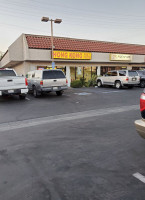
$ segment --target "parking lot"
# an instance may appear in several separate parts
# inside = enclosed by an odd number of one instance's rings
[[[113,88],[92,88],[69,89],[60,97],[52,93],[43,96],[39,98],[34,98],[30,93],[25,100],[20,100],[16,97],[6,97],[0,99],[0,183],[0,199],[5,200],[14,200],[18,199],[25,200],[43,200],[47,199],[58,200],[129,200],[134,199],[143,200],[145,195],[145,184],[133,175],[137,173],[145,176],[145,162],[144,158],[145,148],[145,141],[138,134],[135,129],[134,122],[136,119],[140,119],[139,102],[140,95],[143,89],[136,87],[132,89],[122,89],[118,90]]]

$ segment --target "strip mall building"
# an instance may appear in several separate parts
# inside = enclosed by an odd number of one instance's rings
[[[66,75],[70,86],[71,81],[78,79],[82,77],[86,79],[86,81],[90,79],[94,75],[102,75],[109,70],[120,69],[136,69],[145,68],[145,45],[140,45],[119,43],[107,42],[89,40],[66,38],[58,37],[54,37],[54,49],[53,56],[55,64],[55,69],[62,69]],[[26,75],[30,71],[38,69],[47,68],[51,68],[51,37],[45,36],[36,35],[22,34],[8,49],[6,53],[3,56],[0,62],[0,67],[7,68],[14,68],[19,75]]]

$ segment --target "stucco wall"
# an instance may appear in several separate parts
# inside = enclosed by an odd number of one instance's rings
[[[24,63],[22,63],[12,68],[17,72],[18,75],[25,75],[25,72]]]
[[[9,52],[8,50],[0,62],[0,67],[2,67],[6,65],[10,60],[9,56]]]
[[[10,45],[9,49],[8,47],[9,57],[10,61],[23,61],[23,35],[22,35],[11,45]]]
[[[36,49],[28,49],[28,59],[27,57],[28,60],[39,61],[46,61],[51,60],[51,51],[50,50]]]
[[[124,63],[122,62],[127,63],[143,63],[145,59],[145,55],[132,55],[132,60],[130,61],[110,61],[110,53],[92,53],[92,60],[90,61],[99,62],[111,62],[115,63],[117,62]]]

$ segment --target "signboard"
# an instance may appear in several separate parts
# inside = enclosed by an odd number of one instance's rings
[[[131,61],[132,59],[132,55],[122,54],[110,54],[110,61]]]
[[[55,62],[52,62],[52,69],[55,69]]]
[[[64,51],[53,51],[53,58],[56,59],[61,59],[76,60],[91,60],[91,53],[85,52],[78,52]]]

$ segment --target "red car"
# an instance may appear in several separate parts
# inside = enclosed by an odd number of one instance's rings
[[[144,138],[145,140],[145,91],[141,94],[140,101],[140,108],[142,119],[138,120],[135,121],[135,123],[136,129],[140,136]]]

